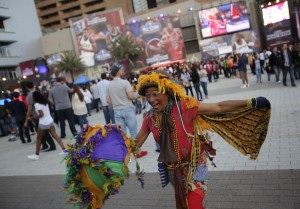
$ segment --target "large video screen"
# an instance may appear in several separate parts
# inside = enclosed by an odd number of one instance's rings
[[[285,1],[262,9],[264,25],[274,24],[275,23],[280,22],[284,20],[288,20],[290,19],[288,3],[289,2]]]
[[[245,2],[237,2],[229,4],[223,5],[199,11],[200,29],[203,39],[231,33],[239,31],[246,30],[251,28],[247,6]]]

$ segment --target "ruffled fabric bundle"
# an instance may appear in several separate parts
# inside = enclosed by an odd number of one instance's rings
[[[81,208],[101,208],[110,195],[116,194],[128,176],[128,167],[127,167],[130,157],[131,149],[135,147],[135,141],[127,137],[117,126],[108,125],[106,126],[98,126],[88,127],[77,136],[75,144],[67,146],[68,153],[65,158],[67,170],[67,173],[65,177],[65,189],[70,201],[76,204]],[[144,183],[144,172],[140,170],[138,163],[137,162],[137,167],[136,175],[143,187]]]

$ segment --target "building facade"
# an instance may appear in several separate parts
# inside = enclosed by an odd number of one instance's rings
[[[35,0],[35,3],[38,16],[42,31],[45,33],[55,31],[59,29],[69,28],[69,21],[68,23],[69,18],[79,17],[86,14],[90,14],[103,11],[114,8],[121,7],[125,17],[129,14],[133,13],[133,8],[131,0],[117,0],[119,1],[113,0]]]
[[[8,86],[14,83],[18,83],[16,81],[21,75],[20,70],[18,70],[19,63],[22,62],[35,59],[39,57],[43,56],[42,47],[40,40],[42,35],[36,12],[34,2],[33,0],[1,0],[0,3],[0,80],[1,78],[0,85],[1,90],[3,90]]]

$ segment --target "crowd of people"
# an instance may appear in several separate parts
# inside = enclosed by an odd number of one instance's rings
[[[271,81],[273,74],[276,82],[287,86],[287,73],[290,73],[291,87],[296,87],[295,80],[300,78],[300,59],[298,47],[283,45],[280,49],[276,47],[259,53],[229,55],[198,63],[174,64],[156,69],[150,67],[143,70],[138,74],[131,74],[125,75],[124,66],[115,64],[111,67],[109,72],[101,73],[101,80],[87,83],[77,84],[68,83],[64,78],[58,77],[49,90],[38,89],[32,81],[26,82],[26,91],[16,90],[6,97],[11,97],[11,102],[7,100],[0,110],[1,131],[3,135],[19,133],[21,143],[32,143],[32,133],[37,133],[35,152],[27,157],[32,160],[39,160],[41,150],[46,151],[56,150],[55,140],[62,150],[61,155],[67,154],[63,140],[66,136],[66,119],[73,137],[77,135],[89,125],[89,117],[95,108],[96,113],[102,112],[106,124],[121,124],[121,129],[126,135],[136,139],[136,149],[134,153],[138,159],[147,155],[147,151],[140,149],[150,133],[153,134],[159,155],[158,160],[158,169],[163,187],[171,183],[175,190],[177,208],[204,209],[203,201],[207,188],[207,159],[212,160],[211,155],[215,155],[215,150],[203,130],[214,130],[230,143],[234,141],[236,144],[235,148],[244,154],[249,154],[251,158],[256,159],[260,147],[265,139],[271,112],[271,106],[268,100],[262,97],[253,98],[246,100],[225,101],[217,103],[201,103],[204,99],[208,99],[208,85],[213,82],[217,82],[222,75],[226,79],[241,79],[243,84],[241,88],[250,88],[247,72],[251,72],[257,79],[257,85],[263,82],[262,74],[267,73],[266,80]],[[253,130],[249,136],[233,135],[232,130],[245,128],[240,120],[250,114],[249,118],[258,117],[252,121]],[[136,116],[142,113],[144,108],[143,121],[139,131]],[[55,122],[60,128],[60,136],[55,129]],[[227,129],[225,123],[235,126]]]
[[[0,132],[3,136],[11,134],[10,140],[14,139],[18,133],[22,143],[32,143],[32,134],[37,133],[37,146],[34,158],[38,160],[39,150],[51,151],[57,149],[53,139],[54,137],[64,151],[64,146],[61,140],[66,138],[65,122],[67,119],[72,135],[76,136],[80,129],[84,129],[89,123],[88,118],[92,113],[92,109],[103,112],[105,123],[122,124],[122,131],[126,132],[127,127],[131,136],[135,137],[137,133],[137,128],[136,115],[142,113],[143,109],[150,110],[149,105],[146,98],[138,94],[137,88],[139,76],[157,70],[150,67],[140,72],[140,75],[134,74],[125,75],[121,66],[115,65],[111,68],[110,73],[101,73],[101,80],[77,85],[73,85],[66,82],[64,78],[58,77],[49,91],[40,91],[30,80],[26,85],[26,91],[23,92],[17,89],[10,94],[5,96],[11,98],[11,102],[6,101],[4,105],[0,106]],[[295,80],[300,79],[300,62],[299,49],[297,45],[289,45],[284,44],[281,48],[277,47],[264,50],[260,53],[242,54],[229,55],[208,60],[197,63],[190,63],[182,64],[176,63],[159,69],[168,73],[176,83],[184,88],[186,95],[197,98],[198,102],[208,98],[208,83],[217,82],[222,75],[226,78],[240,78],[243,84],[240,88],[245,88],[249,87],[247,71],[251,71],[257,78],[257,83],[262,83],[262,74],[267,73],[267,81],[271,81],[273,76],[275,82],[288,86],[287,81],[287,74],[290,73],[290,78],[291,86],[296,87]],[[38,101],[33,96],[38,89],[41,93],[41,95],[47,99],[47,105],[43,103],[37,106]],[[53,129],[55,122],[60,128],[60,138]],[[148,153],[145,151],[141,151],[138,156],[141,157]],[[158,143],[156,151],[160,150]],[[48,116],[47,109],[50,109]],[[79,129],[75,127],[79,124]],[[45,120],[47,124],[43,124]]]

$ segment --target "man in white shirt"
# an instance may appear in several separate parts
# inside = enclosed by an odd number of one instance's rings
[[[107,124],[111,123],[114,124],[115,124],[114,113],[112,106],[108,105],[106,97],[107,95],[106,93],[107,87],[110,82],[107,78],[107,77],[106,73],[102,73],[101,76],[101,81],[100,81],[96,84],[96,88],[98,91],[99,96],[99,100],[101,101],[103,112],[106,123]]]
[[[93,105],[96,109],[96,112],[99,112],[99,103],[101,103],[100,100],[100,95],[99,90],[95,81],[93,81],[91,86],[90,88],[93,98]]]
[[[116,123],[121,125],[121,130],[126,134],[128,126],[130,133],[130,137],[135,138],[137,134],[137,121],[136,117],[135,108],[132,102],[134,96],[132,88],[128,80],[122,79],[124,75],[124,70],[121,66],[113,65],[110,69],[110,73],[113,77],[113,79],[108,85],[106,90],[107,96],[107,103],[112,106],[113,106],[115,119]],[[139,158],[147,155],[147,151],[142,151],[135,155]]]

